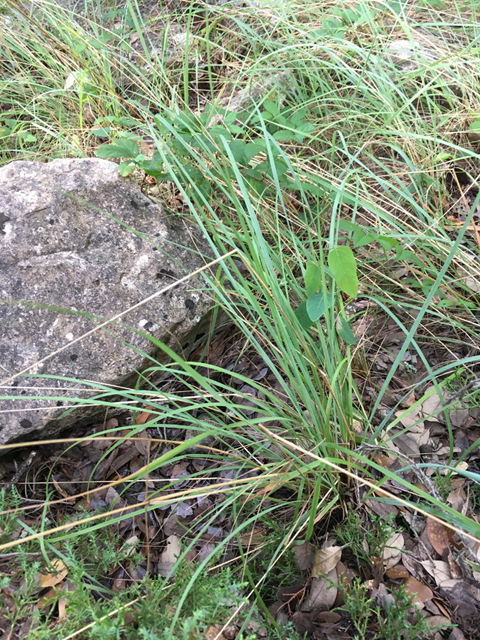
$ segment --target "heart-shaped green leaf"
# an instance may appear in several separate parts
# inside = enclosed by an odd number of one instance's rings
[[[340,336],[347,344],[354,345],[356,344],[356,340],[354,336],[349,322],[346,318],[342,316],[341,319],[341,323],[342,327],[338,332]]]
[[[332,294],[325,296],[323,292],[318,292],[320,293],[316,293],[307,299],[306,304],[306,309],[309,317],[312,322],[314,322],[324,315],[325,311],[331,306],[333,299]]]
[[[358,294],[358,282],[356,262],[352,250],[347,246],[339,246],[330,251],[328,258],[328,263],[337,284],[340,289],[349,296],[355,298]]]
[[[322,270],[315,262],[309,261],[306,266],[305,277],[305,288],[306,286],[307,297],[311,296],[321,288],[322,284]]]
[[[303,301],[297,308],[294,313],[303,329],[307,330],[313,325],[313,321],[311,320],[307,311],[307,301]]]
[[[113,144],[101,145],[95,152],[95,155],[100,158],[135,158],[139,153],[138,145],[133,141],[125,139],[119,139]]]

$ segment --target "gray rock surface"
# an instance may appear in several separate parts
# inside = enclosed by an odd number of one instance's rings
[[[78,390],[81,385],[74,382],[32,377],[36,374],[63,376],[110,385],[134,385],[137,372],[152,364],[144,354],[156,356],[156,349],[148,339],[131,331],[128,327],[151,334],[178,351],[206,316],[210,302],[202,276],[188,280],[127,314],[117,321],[74,344],[69,344],[105,320],[115,316],[202,266],[210,260],[208,246],[198,228],[173,215],[167,216],[159,205],[147,198],[133,180],[120,178],[115,163],[99,159],[63,159],[44,164],[37,162],[13,162],[0,170],[0,443],[4,444],[41,429],[34,437],[45,437],[98,412],[98,407],[80,407],[68,415],[60,418],[70,403],[62,397],[91,397],[92,392]],[[69,347],[44,362],[39,361],[65,345]],[[33,366],[29,373],[6,382],[13,375]],[[36,395],[54,396],[55,400],[35,399]],[[1,397],[13,394],[19,396],[14,400]],[[54,389],[41,391],[42,386]]]

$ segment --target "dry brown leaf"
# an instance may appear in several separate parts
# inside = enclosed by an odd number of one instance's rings
[[[264,530],[262,526],[255,526],[252,532],[247,532],[240,535],[240,540],[242,545],[246,547],[251,548],[259,545],[263,543],[265,538]]]
[[[304,602],[301,608],[302,611],[309,611],[316,610],[323,611],[331,609],[336,600],[338,589],[337,585],[338,583],[337,573],[336,569],[332,569],[327,575],[326,578],[320,577],[312,579],[310,594]]]
[[[384,570],[383,561],[382,559],[374,556],[373,555],[370,559],[372,567],[373,581],[373,589],[377,589],[381,583],[383,583]]]
[[[381,608],[384,614],[387,616],[388,612],[395,603],[395,599],[393,594],[389,593],[384,583],[382,581],[378,586],[373,588],[371,593],[371,597]]]
[[[387,520],[391,513],[395,518],[398,514],[398,510],[396,506],[389,504],[380,502],[372,498],[365,500],[365,503],[375,514],[383,519]]]
[[[221,632],[216,627],[212,626],[207,630],[207,631],[204,637],[204,640],[225,640],[225,638]]]
[[[427,492],[428,492],[428,490],[426,486],[419,482],[414,482],[413,485],[414,486],[422,491]]]
[[[418,570],[419,566],[419,562],[409,554],[405,553],[402,553],[402,563],[410,574],[414,577],[419,577]]]
[[[127,626],[132,626],[137,623],[137,619],[135,613],[134,613],[130,611],[126,611],[124,615],[124,626],[129,627]]]
[[[432,518],[427,517],[426,522],[426,532],[429,540],[433,548],[441,558],[445,551],[449,546],[447,530],[443,524]]]
[[[451,580],[451,576],[450,569],[448,563],[443,561],[437,560],[429,560],[431,559],[423,561],[420,563],[424,568],[434,579],[438,587],[444,586],[447,581]]]
[[[464,284],[472,291],[476,293],[480,292],[480,282],[475,276],[471,269],[466,269],[462,267],[458,267],[458,272],[462,279]]]
[[[178,557],[181,554],[180,539],[177,535],[171,535],[166,539],[167,545],[160,558],[160,561],[157,566],[157,571],[162,577],[173,576]]]
[[[42,609],[52,604],[52,599],[55,598],[58,594],[58,590],[53,588],[50,588],[48,592],[41,597],[38,601],[36,605],[37,608]]]
[[[325,625],[330,625],[335,624],[341,620],[341,616],[337,613],[333,611],[323,611],[318,614],[315,619],[315,622]]]
[[[63,489],[56,479],[52,476],[51,479],[56,489],[60,494],[63,498],[69,498],[69,496],[67,492]]]
[[[415,396],[415,392],[413,391],[401,402],[402,406],[411,407],[415,404],[416,401]]]
[[[134,445],[139,454],[144,457],[148,457],[149,447],[151,447],[151,443],[149,439],[145,430],[142,430],[136,434],[133,438]]]
[[[115,489],[115,488],[110,486],[107,491],[104,500],[106,504],[110,507],[114,506],[115,505],[119,506],[121,505],[116,505],[118,504],[116,503],[120,501],[120,497],[118,493]]]
[[[390,468],[394,461],[394,459],[386,455],[382,454],[379,454],[374,456],[374,461],[379,465],[385,468]]]
[[[303,597],[305,590],[305,586],[304,582],[297,582],[289,586],[279,588],[276,595],[279,602],[289,602],[299,597]]]
[[[458,587],[461,589],[464,585],[464,581],[460,579],[454,578],[450,578],[452,579],[446,579],[442,584],[442,589],[447,590],[451,590]],[[479,597],[475,599],[479,600]]]
[[[206,558],[207,558],[212,555],[215,551],[216,547],[213,543],[210,542],[206,542],[201,549],[196,559],[198,563],[198,564],[202,564]]]
[[[457,563],[456,563],[451,550],[449,550],[447,560],[452,578],[460,578],[462,575],[461,571]]]
[[[451,504],[452,508],[461,513],[466,501],[466,494],[462,487],[460,487],[450,492],[447,498],[447,502]]]
[[[414,595],[413,604],[417,604],[427,602],[433,598],[433,593],[429,587],[423,584],[414,578],[410,576],[404,580],[405,589],[407,593]]]
[[[383,490],[379,488],[374,488],[373,490],[376,495],[382,498],[390,498],[391,494],[392,493]]]
[[[179,478],[185,474],[188,466],[188,462],[184,462],[180,463],[177,463],[173,468],[171,472],[171,477],[175,479]]]
[[[447,617],[440,615],[436,615],[426,618],[426,622],[427,626],[431,629],[441,628],[450,625],[451,621]]]
[[[334,605],[336,606],[340,606],[344,604],[344,594],[347,593],[350,586],[355,576],[354,571],[346,566],[340,561],[337,565],[336,569],[337,571],[337,582],[343,584],[344,589],[339,589],[337,595]]]
[[[363,423],[355,419],[352,420],[352,425],[353,429],[356,433],[360,434],[363,432],[364,428],[364,427]]]
[[[362,548],[366,555],[369,555],[370,553],[368,542],[365,538],[362,541]]]
[[[126,557],[130,556],[135,550],[137,545],[138,540],[138,536],[134,535],[133,535],[126,540],[122,548],[122,550],[126,550]]]
[[[149,412],[155,409],[151,406],[146,406],[145,411],[141,413],[136,416],[135,424],[140,425],[144,424],[151,418],[153,419],[156,415]]]
[[[400,533],[394,533],[387,542],[382,554],[384,567],[385,569],[389,569],[393,567],[398,564],[401,558],[403,547],[404,549],[404,536]]]
[[[457,409],[450,412],[450,420],[453,426],[460,428],[465,422],[468,417],[469,413],[469,409]]]
[[[391,568],[386,571],[386,574],[388,578],[393,579],[408,578],[409,574],[407,570],[401,565],[397,565],[397,566]]]
[[[309,614],[304,613],[300,611],[296,611],[292,617],[292,622],[293,626],[299,637],[303,638],[307,636],[307,635],[311,635],[314,630],[314,625]]]
[[[301,570],[310,570],[313,566],[315,554],[316,549],[314,545],[309,542],[305,541],[300,545],[294,546],[294,552],[298,565]]]
[[[180,538],[175,535],[170,535],[166,541],[167,545],[165,549],[161,555],[161,561],[175,563],[178,557],[181,553]]]
[[[341,558],[342,551],[342,547],[331,546],[316,551],[313,564],[312,577],[316,578],[321,575],[325,575],[331,572],[337,565]]]
[[[91,511],[93,508],[91,505],[89,500],[85,497],[80,500],[75,504],[74,509],[78,511],[83,510],[87,511]]]
[[[397,446],[400,451],[409,457],[416,458],[420,456],[419,446],[417,440],[411,434],[407,433],[400,433],[393,436],[393,443]]]
[[[238,634],[238,628],[235,626],[227,626],[222,628],[222,633],[225,639],[228,640],[235,640]]]
[[[54,559],[52,562],[53,572],[46,574],[40,576],[40,581],[39,583],[42,588],[51,587],[58,584],[63,581],[68,573],[68,569],[64,563],[59,559]]]
[[[159,562],[157,565],[157,574],[164,578],[171,577],[175,576],[175,568],[176,564],[169,562]]]
[[[67,599],[66,595],[63,595],[58,601],[58,620],[60,621],[66,617],[66,607]]]
[[[423,415],[426,418],[431,421],[444,421],[442,415],[438,413],[435,417],[433,414],[441,409],[442,405],[441,401],[437,393],[433,391],[432,395],[425,400],[420,406],[419,410]],[[433,386],[426,390],[425,396],[435,388]]]
[[[419,406],[408,411],[397,411],[395,414],[396,417],[400,419],[404,427],[410,428],[420,420],[419,413]]]

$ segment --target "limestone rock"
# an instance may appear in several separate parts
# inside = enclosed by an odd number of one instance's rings
[[[105,385],[128,385],[136,382],[136,373],[153,363],[148,357],[159,355],[151,341],[135,332],[139,330],[151,335],[179,351],[190,335],[207,316],[210,300],[201,277],[192,278],[162,294],[44,362],[39,361],[70,342],[199,268],[210,260],[208,245],[198,228],[173,215],[167,216],[159,205],[147,198],[133,180],[120,178],[115,163],[99,159],[63,159],[44,164],[37,162],[15,162],[0,168],[0,445],[42,429],[35,437],[45,437],[98,412],[98,407],[79,407],[66,416],[60,417],[71,404],[64,397],[90,398],[93,391],[80,391],[80,383],[31,376],[37,374],[93,381]],[[6,382],[13,375],[33,365],[29,373]],[[18,395],[16,400],[1,398],[9,395]],[[40,395],[55,398],[41,400]]]

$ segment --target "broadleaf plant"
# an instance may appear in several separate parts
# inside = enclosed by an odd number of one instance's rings
[[[358,281],[356,261],[352,250],[347,246],[339,246],[330,251],[328,257],[328,264],[332,272],[338,286],[344,293],[353,298],[357,297],[359,285]]]

